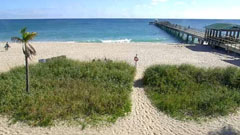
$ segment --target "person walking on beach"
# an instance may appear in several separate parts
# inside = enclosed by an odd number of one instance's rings
[[[4,47],[7,52],[8,50],[9,47],[10,49],[10,44],[9,46],[8,41]]]

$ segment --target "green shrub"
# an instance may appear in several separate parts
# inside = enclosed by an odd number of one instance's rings
[[[149,68],[145,71],[144,76],[144,83],[146,92],[148,96],[156,107],[167,114],[178,119],[197,119],[205,117],[212,117],[223,116],[236,111],[240,104],[240,69],[235,67],[206,69],[202,68],[198,68],[190,65],[182,65],[178,66],[174,65],[157,65]]]
[[[0,74],[0,114],[9,116],[13,122],[21,121],[33,126],[50,126],[59,121],[73,121],[82,124],[86,124],[90,123],[93,124],[101,121],[114,122],[119,117],[123,116],[131,110],[131,106],[130,95],[133,83],[135,72],[135,68],[123,62],[100,61],[92,62],[80,62],[67,59],[55,59],[43,64],[41,63],[30,66],[30,94],[25,93],[25,72],[24,67],[18,67],[6,73]]]

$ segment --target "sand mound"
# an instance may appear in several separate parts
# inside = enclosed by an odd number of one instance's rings
[[[38,59],[61,55],[65,55],[70,58],[87,61],[96,58],[103,58],[105,57],[116,60],[123,60],[129,62],[130,64],[134,64],[133,58],[137,53],[140,60],[138,64],[136,80],[134,87],[133,85],[132,100],[132,112],[127,116],[118,120],[116,123],[110,126],[95,127],[82,130],[80,126],[74,126],[70,127],[64,126],[58,126],[50,128],[32,128],[20,123],[9,126],[6,118],[0,117],[0,134],[8,135],[19,134],[25,135],[29,134],[41,135],[45,134],[58,135],[76,134],[99,135],[110,135],[114,134],[119,135],[157,135],[161,134],[165,135],[172,134],[208,134],[231,133],[235,133],[238,129],[240,132],[240,111],[239,113],[211,120],[207,122],[197,123],[192,121],[188,122],[179,121],[171,118],[160,112],[156,108],[152,106],[143,89],[141,80],[144,69],[153,64],[179,64],[186,63],[204,67],[217,67],[215,66],[223,67],[240,65],[239,59],[233,56],[227,55],[221,52],[217,52],[207,47],[203,47],[199,46],[195,47],[179,47],[179,45],[170,45],[159,43],[141,43],[119,44],[89,44],[67,43],[34,43],[38,52],[38,56],[31,62],[37,62]],[[24,58],[21,51],[21,45],[13,44],[11,49],[7,52],[0,52],[0,72],[6,71],[12,67],[24,64]]]

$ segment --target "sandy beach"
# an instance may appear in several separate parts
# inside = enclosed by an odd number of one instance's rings
[[[133,57],[138,53],[139,60],[137,68],[137,74],[135,78],[136,82],[133,87],[132,98],[132,111],[128,116],[118,119],[117,122],[109,126],[89,127],[84,130],[82,130],[80,126],[64,126],[60,125],[52,128],[33,128],[21,123],[19,123],[12,125],[8,125],[8,119],[0,116],[0,135],[41,135],[45,134],[56,135],[104,135],[166,135],[181,135],[190,134],[194,135],[226,133],[235,132],[232,130],[236,130],[240,131],[240,112],[225,117],[221,117],[209,120],[205,122],[198,123],[193,121],[186,121],[188,122],[179,121],[169,117],[156,109],[150,102],[145,93],[140,80],[142,78],[143,72],[149,66],[156,64],[177,64],[177,65],[185,63],[201,67],[217,67],[240,66],[240,60],[238,56],[228,55],[221,51],[214,50],[207,46],[190,46],[182,44],[152,43],[74,43],[52,42],[44,42],[40,43],[34,42],[33,45],[37,51],[37,55],[32,59],[31,63],[36,63],[40,59],[48,58],[63,55],[65,55],[69,58],[82,61],[90,61],[93,59],[98,58],[102,59],[106,57],[113,60],[124,61],[134,65]],[[6,52],[3,47],[4,43],[0,43],[0,72],[4,72],[16,66],[24,65],[24,57],[20,44],[11,43],[11,48]]]

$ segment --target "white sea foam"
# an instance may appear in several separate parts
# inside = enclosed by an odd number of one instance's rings
[[[102,43],[129,43],[133,40],[129,39],[124,39],[120,40],[101,40]]]
[[[33,41],[36,43],[47,43],[45,42],[54,43],[79,43],[75,41],[49,41],[45,40],[47,41]]]

